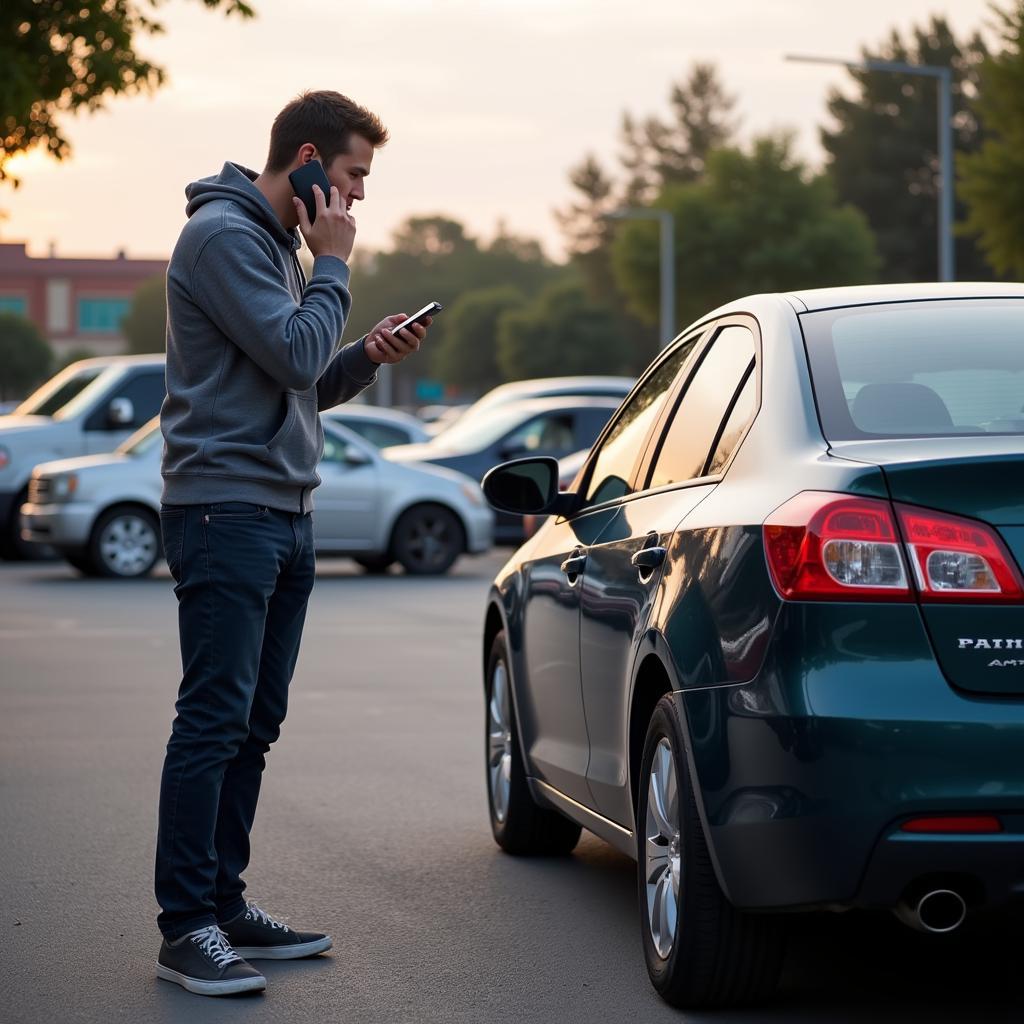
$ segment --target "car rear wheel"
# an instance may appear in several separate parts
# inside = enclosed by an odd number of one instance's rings
[[[431,575],[442,574],[448,571],[465,547],[462,526],[456,514],[449,509],[437,504],[422,504],[409,509],[401,516],[394,529],[391,550],[406,572],[413,575]]]
[[[576,847],[582,828],[555,811],[544,808],[535,803],[529,791],[514,718],[514,700],[509,672],[505,632],[500,632],[493,641],[488,661],[485,726],[487,790],[491,826],[495,840],[504,851],[516,855],[566,855]]]
[[[648,972],[655,989],[670,1004],[683,1008],[730,1006],[763,1001],[775,991],[783,961],[785,937],[781,922],[776,916],[747,914],[734,908],[722,891],[715,876],[686,765],[683,726],[674,702],[666,696],[658,703],[647,731],[639,780],[637,819],[638,885],[643,945]]]
[[[90,538],[89,557],[98,575],[115,578],[140,578],[150,573],[160,556],[159,524],[156,516],[147,510],[136,506],[119,506],[111,509],[101,515],[95,525]]]

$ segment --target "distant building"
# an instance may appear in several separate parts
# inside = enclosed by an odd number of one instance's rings
[[[153,276],[166,274],[166,260],[129,259],[122,250],[114,259],[58,257],[54,254],[41,258],[28,256],[24,243],[0,243],[0,311],[15,312],[30,319],[50,342],[59,360],[71,350],[85,348],[99,355],[116,354],[125,350],[126,341],[119,328],[138,286]]]

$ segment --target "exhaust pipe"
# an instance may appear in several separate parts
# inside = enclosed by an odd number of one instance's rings
[[[907,925],[917,930],[933,934],[947,934],[953,932],[960,927],[966,918],[967,908],[965,900],[958,892],[948,889],[939,889],[926,892],[914,901],[903,901],[895,909],[896,916]]]

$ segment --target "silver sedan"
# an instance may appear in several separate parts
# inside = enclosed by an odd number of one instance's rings
[[[325,450],[318,471],[323,483],[317,490],[314,534],[317,553],[352,557],[369,572],[383,572],[397,561],[410,574],[440,574],[448,571],[461,553],[481,553],[491,548],[494,518],[476,481],[458,472],[428,465],[392,463],[382,458],[374,446],[337,423],[324,422]],[[44,463],[35,468],[30,482],[28,503],[22,506],[24,539],[53,545],[75,567],[89,575],[126,578],[147,576],[161,556],[158,521],[161,488],[160,465],[162,442],[158,421],[153,420],[112,453]]]

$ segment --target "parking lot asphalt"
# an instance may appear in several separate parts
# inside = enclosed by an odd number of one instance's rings
[[[166,571],[144,582],[82,580],[61,563],[0,564],[0,1020],[8,1024],[83,1022],[426,1022],[741,1021],[834,1022],[1019,1020],[1023,1008],[1015,923],[977,923],[945,943],[910,932],[886,915],[826,915],[798,918],[780,998],[771,1006],[742,1012],[680,1014],[660,1002],[649,985],[642,962],[632,862],[586,833],[573,857],[557,860],[517,860],[499,853],[490,836],[485,805],[480,635],[486,589],[504,554],[463,560],[449,578],[366,577],[345,560],[322,561],[283,735],[270,753],[254,834],[248,894],[296,927],[329,929],[336,941],[331,955],[298,963],[261,963],[270,982],[266,994],[215,1000],[196,996],[154,978],[158,941],[151,885],[158,780],[179,672],[174,598]]]

